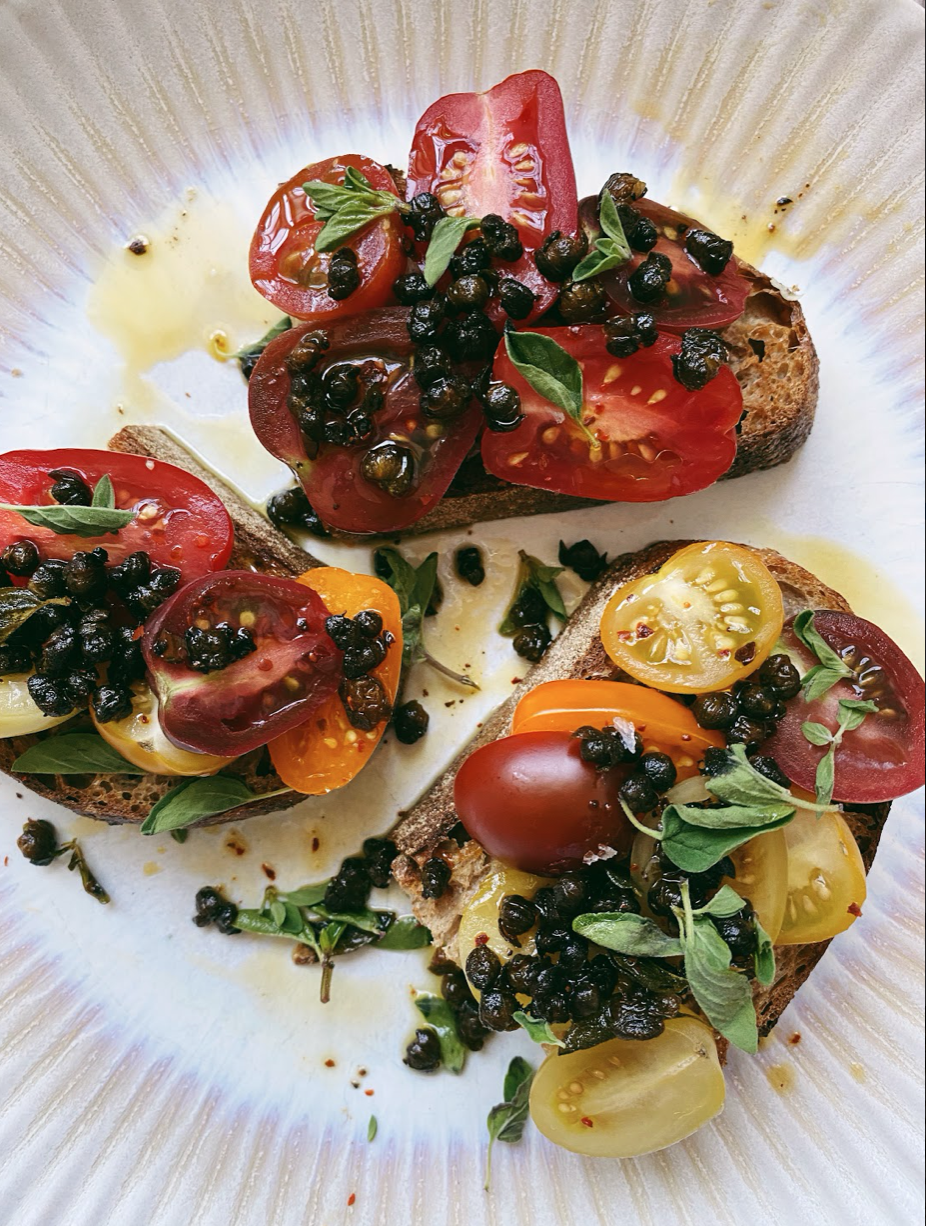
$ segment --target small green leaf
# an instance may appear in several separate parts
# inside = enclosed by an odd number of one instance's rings
[[[805,702],[810,703],[821,697],[840,681],[844,679],[845,674],[820,664],[811,668],[802,678],[803,698]]]
[[[187,841],[189,834],[189,830],[184,828],[178,828],[170,832],[171,837],[177,844],[183,844]]]
[[[738,913],[744,905],[744,900],[731,886],[723,885],[704,907],[696,909],[693,913],[708,915],[718,918],[727,918]]]
[[[376,1137],[378,1130],[378,1123],[375,1115],[371,1115],[368,1123],[367,1134],[367,1141],[372,1142]]]
[[[684,921],[682,927],[685,973],[694,999],[711,1024],[734,1045],[748,1052],[756,1052],[758,1044],[758,1033],[751,986],[747,976],[731,967],[731,951],[708,916],[696,916]]]
[[[664,813],[670,810],[688,825],[711,830],[724,830],[749,827],[760,829],[793,815],[796,807],[793,803],[780,802],[749,805],[732,804],[702,808],[696,805],[670,805]]]
[[[515,1143],[521,1140],[529,1113],[529,1099],[534,1070],[522,1057],[515,1057],[510,1063],[504,1082],[505,1101],[492,1108],[487,1117],[489,1137],[486,1166],[485,1190],[489,1189],[491,1174],[491,1159],[494,1142],[498,1140],[508,1143]]]
[[[141,827],[141,833],[148,835],[167,831],[192,824],[197,821],[264,797],[253,793],[241,780],[228,776],[216,775],[211,777],[186,780],[174,787],[154,805]]]
[[[503,1093],[505,1101],[511,1102],[520,1087],[526,1083],[530,1085],[534,1075],[534,1069],[528,1061],[520,1056],[514,1056],[510,1062],[503,1083]]]
[[[327,220],[315,239],[315,251],[320,252],[327,252],[335,249],[343,244],[345,240],[364,228],[369,224],[395,211],[397,198],[390,197],[392,203],[374,205],[360,198],[345,204]]]
[[[349,925],[362,931],[377,934],[382,932],[379,913],[369,908],[346,912],[333,912],[320,903],[311,908],[315,914],[324,919]]]
[[[802,679],[804,701],[810,702],[819,698],[842,679],[851,677],[852,673],[839,656],[826,642],[816,629],[814,622],[814,610],[804,610],[795,617],[792,624],[794,634],[804,646],[814,654],[819,663],[808,671]]]
[[[762,986],[768,986],[774,981],[775,971],[775,958],[773,944],[769,935],[762,926],[757,916],[755,924],[757,943],[757,949],[754,958],[755,977]]]
[[[732,851],[758,834],[784,826],[793,819],[793,812],[778,820],[761,827],[752,826],[723,829],[700,828],[690,825],[679,817],[674,806],[669,806],[662,815],[662,847],[675,865],[687,872],[702,872],[712,867]]]
[[[821,805],[829,805],[832,799],[834,787],[835,763],[835,751],[838,743],[834,740],[830,743],[829,747],[817,764],[815,775],[815,789],[817,803]]]
[[[628,913],[588,913],[576,917],[573,922],[573,930],[592,942],[620,953],[640,957],[667,957],[678,956],[682,951],[678,940],[667,935],[653,920],[637,914]]]
[[[96,733],[68,733],[49,737],[32,745],[16,758],[11,767],[13,771],[25,774],[71,775],[76,774],[110,774],[143,775],[147,773],[144,769],[130,763]]]
[[[804,721],[801,726],[802,733],[806,740],[812,744],[818,746],[828,745],[833,740],[833,735],[826,726],[816,722],[810,721]]]
[[[89,537],[116,532],[134,519],[134,510],[115,510],[112,481],[106,473],[98,481],[93,493],[90,506],[51,504],[24,506],[13,504],[0,504],[0,509],[14,511],[33,526],[46,528],[60,535],[77,535]]]
[[[377,944],[377,948],[392,950],[408,950],[426,947],[432,943],[432,937],[429,929],[420,923],[411,915],[406,915],[397,918],[389,927]]]
[[[297,906],[311,907],[323,901],[329,882],[326,880],[321,882],[300,887],[295,890],[283,892],[280,895],[283,899]]]
[[[796,803],[787,789],[780,786],[759,773],[748,760],[743,744],[734,744],[723,751],[723,769],[713,766],[711,775],[704,778],[704,786],[714,797],[727,803],[748,806],[759,806],[763,804]]]
[[[583,381],[582,368],[578,361],[549,336],[527,331],[509,331],[504,335],[507,355],[520,374],[537,393],[562,410],[573,420],[578,423],[596,446],[596,442],[582,422],[583,397]]]
[[[513,1018],[525,1031],[534,1043],[548,1043],[561,1048],[565,1046],[564,1041],[557,1037],[551,1028],[548,1022],[534,1018],[522,1010],[513,1013]]]
[[[445,1000],[431,993],[418,992],[415,999],[415,1005],[436,1032],[440,1043],[443,1064],[451,1072],[459,1075],[465,1064],[466,1050],[460,1038],[453,1013]]]
[[[278,336],[289,330],[292,326],[292,319],[288,316],[284,316],[267,330],[267,331],[259,340],[236,351],[231,357],[241,364],[243,373],[248,377],[254,365],[269,344]]]
[[[630,258],[630,247],[616,206],[610,192],[603,190],[599,199],[599,223],[605,235],[626,250],[626,258]]]
[[[556,583],[556,578],[562,573],[564,568],[550,566],[519,549],[520,564],[516,582],[514,597],[499,628],[499,633],[506,636],[514,636],[520,628],[513,618],[513,611],[527,588],[533,588],[540,594],[549,610],[562,621],[566,621],[568,616],[563,600]]]
[[[111,509],[115,507],[115,498],[112,480],[108,474],[104,474],[99,480],[93,492],[91,502],[91,506],[100,508]]]
[[[276,925],[282,929],[287,919],[287,911],[284,903],[279,900],[274,900],[269,907],[269,912],[270,916]],[[299,926],[301,929],[301,922]]]
[[[480,219],[447,215],[441,218],[434,226],[427,250],[424,266],[424,278],[429,286],[434,286],[446,270],[460,242],[467,231],[480,225]]]
[[[70,605],[70,598],[61,597],[44,600],[27,588],[11,588],[0,589],[0,645],[6,642],[9,637],[25,623],[33,613],[47,605]]]
[[[878,704],[871,700],[840,699],[838,705],[838,722],[841,729],[846,732],[855,730],[862,724],[869,714],[876,713],[879,709]]]

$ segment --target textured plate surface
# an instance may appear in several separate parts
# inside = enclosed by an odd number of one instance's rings
[[[71,817],[0,780],[0,1221],[23,1226],[250,1226],[257,1223],[536,1223],[903,1223],[922,1219],[922,795],[895,804],[871,879],[864,919],[834,945],[762,1053],[730,1059],[727,1108],[717,1123],[668,1152],[625,1163],[584,1160],[554,1149],[529,1128],[520,1147],[498,1146],[491,1194],[482,1190],[486,1110],[499,1099],[506,1060],[530,1045],[514,1035],[494,1040],[461,1077],[415,1078],[399,1062],[414,1017],[409,988],[430,986],[421,955],[357,955],[336,969],[332,1005],[318,1006],[316,972],[291,965],[285,946],[197,931],[188,921],[195,889],[208,880],[253,903],[272,864],[284,886],[322,877],[367,833],[384,829],[519,673],[506,641],[480,634],[505,605],[517,545],[552,560],[559,538],[590,537],[613,553],[665,536],[725,536],[774,546],[812,568],[892,633],[921,666],[922,548],[922,13],[912,2],[627,0],[367,0],[224,0],[5,0],[0,18],[0,444],[100,445],[123,420],[166,422],[257,499],[283,484],[283,472],[247,439],[241,376],[214,355],[258,336],[274,314],[249,292],[243,264],[249,228],[275,183],[309,160],[354,148],[402,164],[415,116],[442,92],[490,85],[518,68],[545,67],[561,81],[581,189],[594,190],[610,170],[632,168],[649,180],[652,194],[702,217],[801,295],[822,359],[821,411],[808,447],[789,465],[662,506],[619,507],[477,528],[492,558],[487,585],[465,598],[447,577],[448,603],[428,633],[432,651],[479,674],[484,690],[471,699],[419,672],[410,686],[431,691],[432,733],[416,749],[382,753],[354,785],[326,802],[306,802],[284,816],[193,834],[184,846]],[[77,833],[115,901],[97,908],[61,865],[36,872],[17,855],[14,839],[25,816],[51,816],[62,834]],[[146,272],[121,247],[138,232],[152,239]],[[465,532],[414,545],[417,557],[433,544],[446,562]],[[380,1122],[375,1142],[366,1141],[370,1113]]]

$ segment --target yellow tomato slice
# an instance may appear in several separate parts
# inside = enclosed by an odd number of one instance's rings
[[[645,685],[670,692],[703,693],[723,689],[756,669],[769,655],[781,632],[784,614],[780,587],[760,558],[749,549],[722,541],[693,544],[677,552],[656,573],[637,579],[617,590],[607,603],[600,622],[601,639],[609,656],[621,669]]]
[[[364,731],[352,727],[338,693],[334,694],[312,714],[307,722],[271,741],[269,747],[274,766],[284,783],[295,790],[308,795],[321,795],[345,785],[362,769],[382,737],[388,721],[383,721],[374,730]],[[356,574],[334,567],[317,567],[299,576],[299,581],[317,592],[332,614],[344,614],[351,617],[364,610],[375,610],[382,616],[384,629],[394,636],[384,661],[372,674],[381,682],[391,703],[397,694],[402,658],[402,635],[401,614],[398,598],[388,585],[371,576]]]
[[[157,713],[157,699],[152,691],[143,681],[132,686],[132,713],[125,718],[104,723],[98,721],[91,705],[89,713],[100,736],[128,761],[146,772],[169,776],[204,776],[214,774],[235,758],[193,752],[174,745],[163,732]]]
[[[9,674],[0,679],[0,738],[18,737],[46,730],[61,724],[77,713],[76,709],[67,715],[56,717],[46,716],[33,700],[28,689],[29,673]]]
[[[645,1041],[617,1039],[574,1053],[547,1057],[530,1087],[530,1112],[535,1125],[548,1139],[568,1150],[590,1156],[620,1158],[632,1157],[662,1149],[690,1135],[722,1110],[725,1096],[724,1080],[711,1027],[691,1016],[683,1015],[667,1021],[662,1035]]]
[[[687,707],[664,694],[633,684],[603,680],[562,680],[545,683],[528,692],[517,705],[512,720],[512,734],[540,731],[574,731],[582,726],[605,727],[617,718],[633,724],[644,744],[644,750],[660,750],[672,758],[681,780],[696,774],[707,747],[723,748],[725,741],[721,734],[701,728]]]
[[[788,892],[778,944],[802,944],[826,940],[847,929],[859,915],[867,893],[864,863],[851,831],[841,815],[829,812],[819,816],[800,808],[792,821],[782,828],[788,851]]]

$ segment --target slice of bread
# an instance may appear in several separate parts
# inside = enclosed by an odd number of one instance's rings
[[[461,763],[477,748],[507,734],[515,706],[526,692],[545,681],[567,678],[619,679],[623,677],[605,652],[598,631],[601,615],[608,598],[618,586],[658,569],[676,551],[690,541],[660,541],[639,552],[617,557],[591,588],[557,639],[445,772],[404,815],[392,835],[401,853],[394,866],[397,879],[412,899],[415,915],[431,929],[436,948],[455,962],[460,956],[455,940],[462,908],[489,867],[489,859],[473,839],[461,845],[449,836],[458,821],[453,802],[454,780]],[[807,945],[782,946],[776,949],[776,976],[769,988],[755,987],[760,1033],[767,1034],[825,951],[828,941]],[[846,600],[807,571],[769,549],[755,549],[781,586],[787,617],[805,607],[850,610]],[[844,815],[858,843],[867,872],[870,868],[890,805],[885,803],[846,810]],[[421,895],[419,866],[434,853],[443,856],[454,870],[450,885],[438,900],[425,900]]]
[[[0,739],[0,769],[36,793],[75,812],[113,824],[142,823],[155,803],[179,782],[177,778],[152,775],[106,775],[90,773],[84,776],[19,775],[11,771],[12,763],[27,747],[48,736],[93,729],[88,716],[80,715],[49,732],[14,738]],[[282,576],[298,575],[321,563],[294,544],[243,501],[235,492],[198,464],[163,431],[153,427],[133,426],[122,429],[108,444],[112,450],[149,456],[184,468],[206,483],[221,497],[234,523],[235,543],[228,568],[243,569]],[[254,793],[261,794],[284,787],[273,767],[265,747],[238,758],[221,773],[239,777]],[[227,823],[289,807],[302,799],[297,792],[243,805],[210,818],[201,824]]]
[[[723,480],[772,467],[788,461],[805,441],[813,425],[819,385],[819,363],[799,302],[787,297],[762,273],[741,261],[740,269],[752,285],[741,317],[722,331],[728,347],[731,368],[742,388],[745,415],[738,438],[737,456]],[[578,509],[602,503],[506,482],[486,472],[477,452],[464,463],[444,497],[430,512],[404,532],[414,534],[454,528],[476,522]]]

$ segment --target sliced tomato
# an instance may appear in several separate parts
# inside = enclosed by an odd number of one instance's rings
[[[645,751],[656,750],[666,753],[673,759],[680,780],[696,775],[705,750],[709,747],[721,748],[726,744],[722,735],[701,728],[688,708],[665,694],[637,685],[615,681],[570,679],[548,682],[534,688],[519,701],[512,718],[512,735],[530,732],[549,731],[573,732],[581,726],[605,727],[615,721],[631,722],[643,741]]]
[[[311,503],[326,524],[344,531],[359,533],[387,532],[405,528],[425,514],[441,497],[476,438],[483,417],[476,399],[457,420],[444,424],[425,420],[419,405],[421,391],[410,371],[411,343],[405,326],[406,310],[389,308],[337,321],[323,331],[329,345],[311,374],[321,376],[333,364],[373,362],[384,376],[385,400],[374,416],[374,431],[361,443],[346,445],[319,444],[312,460],[290,407],[291,375],[287,357],[305,335],[319,330],[311,325],[288,330],[266,347],[249,380],[249,407],[251,422],[259,441],[272,454],[283,460],[300,480]],[[374,446],[392,440],[411,450],[415,475],[409,491],[400,497],[365,479],[360,469],[364,457]]]
[[[846,930],[860,914],[867,895],[867,883],[861,854],[846,821],[838,813],[828,812],[818,816],[806,810],[797,810],[793,819],[782,830],[787,846],[787,896],[781,929],[776,942],[783,945],[810,943],[827,940]]]
[[[233,761],[234,757],[209,755],[180,748],[167,738],[158,718],[158,703],[153,691],[142,681],[132,686],[132,711],[126,718],[105,722],[99,722],[91,704],[90,715],[98,734],[127,760],[144,771],[152,774],[168,776],[205,776],[213,774]]]
[[[371,731],[361,731],[351,725],[339,695],[333,694],[315,709],[308,720],[272,741],[269,747],[274,766],[284,783],[302,793],[320,796],[344,785],[362,769],[381,739],[386,727],[385,720]],[[318,593],[329,611],[351,617],[364,610],[374,610],[382,616],[384,629],[394,637],[383,662],[373,673],[385,688],[390,704],[394,701],[398,687],[403,651],[401,610],[396,595],[388,585],[373,577],[355,574],[335,567],[317,567],[300,576],[298,581]]]
[[[233,546],[233,525],[221,499],[204,483],[181,468],[142,456],[87,449],[9,451],[0,457],[0,502],[28,505],[53,505],[51,471],[64,470],[77,475],[92,489],[105,474],[112,480],[116,508],[134,510],[135,518],[120,531],[87,538],[55,533],[52,529],[33,526],[14,511],[0,510],[0,550],[18,540],[28,539],[35,543],[43,558],[70,559],[76,551],[103,547],[114,565],[135,551],[146,551],[155,565],[178,568],[185,582],[224,567]]]
[[[708,487],[731,466],[736,452],[735,428],[742,414],[742,393],[732,372],[725,366],[704,389],[690,393],[674,378],[671,357],[681,344],[673,337],[663,337],[625,360],[608,355],[600,326],[583,325],[535,331],[553,339],[582,365],[584,399],[581,424],[536,392],[516,370],[502,345],[495,358],[493,378],[514,386],[520,394],[524,422],[510,433],[484,432],[481,453],[487,471],[507,481],[582,497],[611,501],[658,501]]]
[[[821,723],[832,732],[837,730],[840,699],[870,699],[877,703],[879,711],[869,714],[858,728],[845,732],[834,756],[834,800],[843,802],[872,803],[889,800],[914,790],[924,784],[924,681],[902,650],[877,626],[850,613],[827,610],[814,612],[813,627],[851,670],[852,676],[835,684],[824,696],[808,704],[801,693],[787,704],[786,713],[763,752],[772,754],[795,785],[813,791],[817,766],[827,747],[812,745],[803,734],[802,725],[807,721]],[[789,622],[783,641],[790,655],[800,660],[804,673],[819,661],[798,641]]]
[[[698,221],[645,198],[634,203],[633,208],[653,222],[660,236],[653,250],[667,256],[672,262],[672,276],[664,297],[656,303],[641,303],[632,294],[628,284],[629,278],[648,253],[635,255],[628,263],[604,275],[602,281],[617,312],[623,314],[645,312],[653,315],[660,330],[679,333],[692,326],[720,329],[735,321],[743,312],[751,284],[739,270],[736,257],[732,256],[723,271],[717,277],[706,273],[685,250],[685,233],[691,228],[704,228]]]
[[[231,756],[249,752],[304,721],[339,687],[342,655],[324,629],[329,612],[319,595],[294,580],[242,571],[227,571],[186,585],[159,608],[147,623],[142,643],[150,684],[158,699],[160,724],[172,743],[198,753]],[[245,626],[253,637],[257,649],[227,666],[210,672],[194,671],[188,664],[183,635],[192,626],[207,629],[226,622],[235,630]]]
[[[359,287],[344,300],[337,301],[327,295],[327,272],[332,252],[317,252],[314,244],[324,223],[316,219],[315,212],[305,194],[302,184],[313,180],[342,185],[347,167],[352,167],[364,175],[373,189],[398,195],[391,175],[382,165],[360,155],[350,154],[315,163],[301,170],[275,192],[266,207],[254,235],[250,250],[250,277],[256,289],[283,312],[297,319],[321,322],[383,305],[391,298],[392,283],[405,268],[402,222],[397,212],[374,221],[342,242],[356,253],[361,280]]]
[[[604,648],[617,666],[642,683],[664,691],[699,694],[724,689],[759,667],[773,649],[783,625],[783,597],[775,578],[757,555],[744,547],[723,542],[706,542],[688,546],[675,553],[656,573],[640,577],[618,589],[610,598],[601,617],[600,632]]]
[[[600,855],[610,849],[621,855],[630,849],[633,833],[620,805],[619,789],[631,769],[620,767],[602,773],[581,758],[579,741],[567,732],[528,732],[493,741],[472,753],[457,773],[454,792],[454,806],[468,833],[492,856],[521,871],[555,876],[582,866],[585,854]]]
[[[536,296],[532,319],[550,306],[560,290],[539,273],[531,256],[549,232],[577,233],[577,194],[561,94],[556,81],[544,71],[534,70],[512,75],[485,93],[462,93],[445,96],[430,106],[417,123],[409,159],[408,199],[421,192],[433,192],[449,214],[474,217],[497,214],[516,226],[524,248],[523,257],[505,267],[509,274],[529,287]]]

